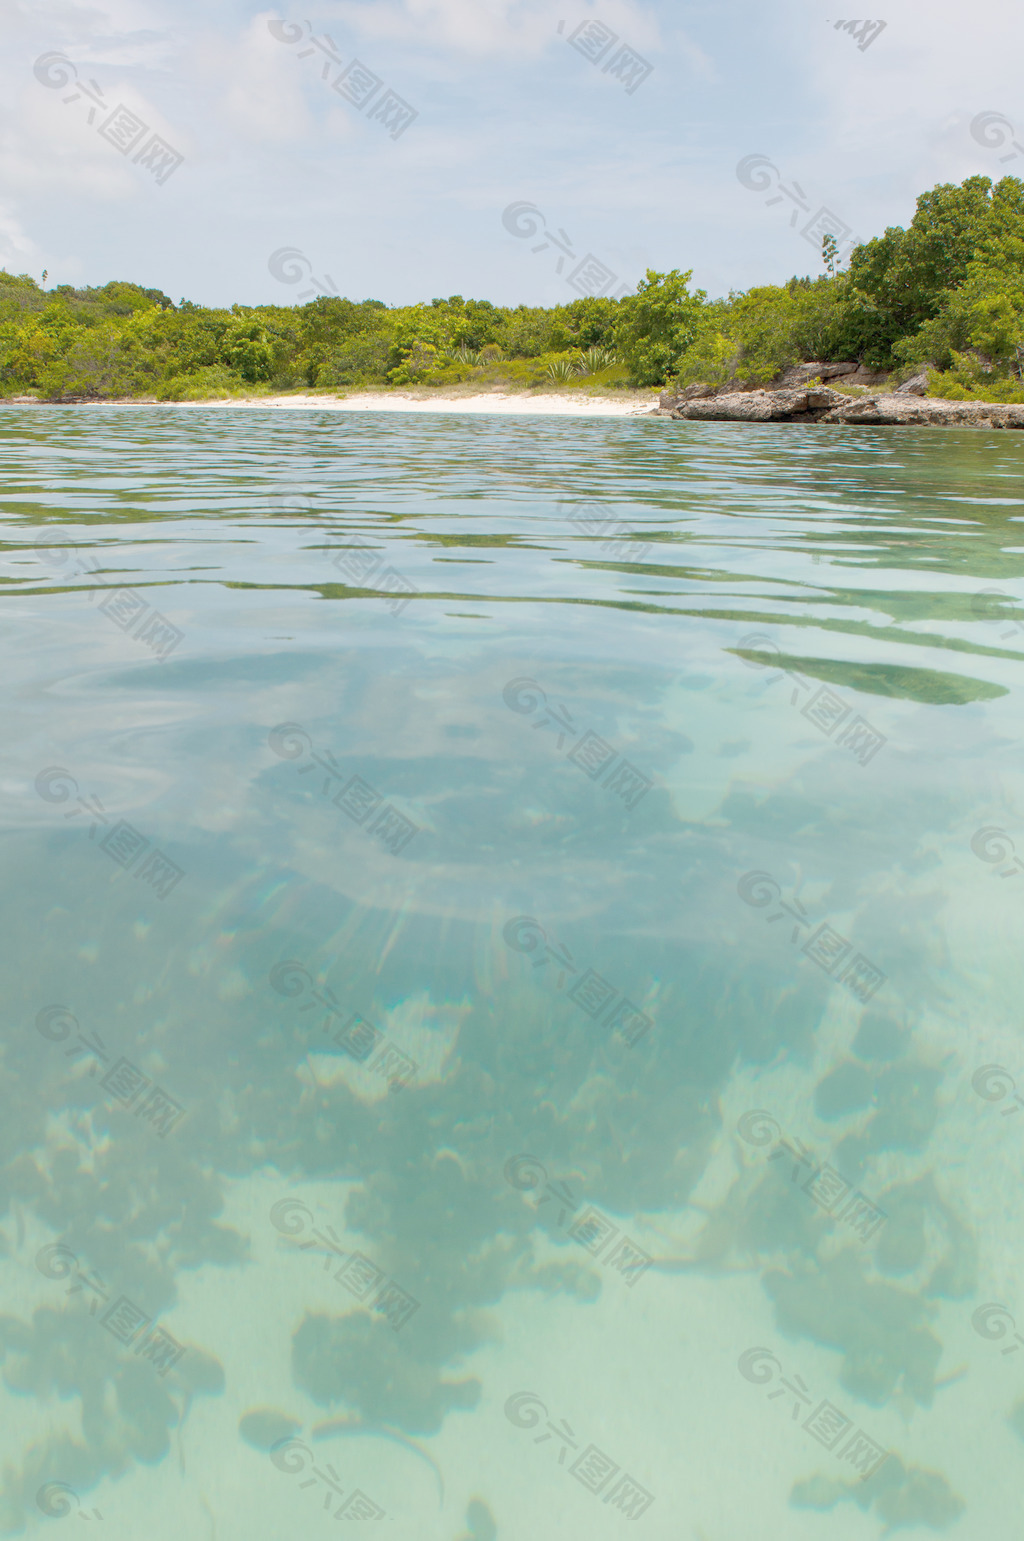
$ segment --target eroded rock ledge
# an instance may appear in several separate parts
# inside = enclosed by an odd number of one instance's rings
[[[702,385],[690,386],[679,392],[666,391],[660,398],[659,414],[686,420],[765,422],[771,421],[858,424],[926,425],[1024,429],[1024,405],[951,400],[924,397],[925,376],[916,377],[895,390],[851,397],[824,384],[803,384],[805,380],[843,377],[843,384],[867,382],[866,372],[848,364],[807,364],[787,372],[775,387],[763,389],[714,388]]]

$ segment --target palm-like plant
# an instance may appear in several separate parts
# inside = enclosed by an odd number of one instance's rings
[[[614,350],[593,346],[582,353],[577,366],[580,375],[590,375],[619,362],[618,357]]]
[[[573,361],[566,359],[559,359],[549,364],[546,373],[551,380],[557,383],[565,383],[573,379],[578,373],[577,365]]]
[[[446,349],[442,355],[443,360],[448,363],[454,363],[466,366],[477,366],[480,362],[480,354],[463,345],[456,349]]]

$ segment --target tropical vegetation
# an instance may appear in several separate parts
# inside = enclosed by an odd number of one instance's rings
[[[926,373],[929,393],[959,399],[1024,401],[1024,181],[976,176],[922,193],[912,220],[856,247],[842,269],[830,236],[823,241],[822,272],[713,299],[691,285],[692,271],[649,272],[625,298],[583,297],[555,307],[501,306],[456,295],[404,307],[323,295],[303,305],[207,307],[126,281],[79,289],[63,283],[47,291],[29,275],[0,272],[0,395],[57,401],[143,397],[174,401],[298,391],[343,392],[353,388],[503,384],[527,388],[766,383],[800,361],[855,361],[899,379]]]

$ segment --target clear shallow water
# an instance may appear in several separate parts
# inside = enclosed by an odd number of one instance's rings
[[[6,940],[0,1353],[4,1534],[102,1514],[106,1536],[329,1534],[336,1515],[368,1533],[451,1541],[636,1532],[667,1541],[1012,1533],[1024,1435],[1024,1293],[1019,1280],[1024,1073],[1018,982],[1024,875],[1020,683],[1024,663],[1023,442],[1011,435],[955,432],[189,409],[36,409],[2,413]]]

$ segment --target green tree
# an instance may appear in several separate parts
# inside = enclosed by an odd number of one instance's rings
[[[828,275],[834,277],[837,269],[838,261],[838,245],[833,235],[829,233],[824,236],[822,242],[822,259]]]
[[[693,270],[661,273],[648,269],[634,296],[625,297],[620,303],[620,311],[614,330],[615,347],[628,368],[632,382],[643,387],[661,384],[676,371],[683,356],[695,340],[701,328],[707,296],[701,289],[691,294],[687,289]]]
[[[1018,181],[1009,177],[999,184],[1002,191],[993,200],[991,179],[975,175],[959,186],[943,183],[918,197],[916,212],[908,228],[889,227],[883,235],[855,249],[849,267],[851,301],[847,332],[856,355],[872,363],[888,364],[895,344],[935,317],[942,308],[945,296],[965,281],[971,262],[998,229],[1013,224],[1015,196],[1007,185]]]

